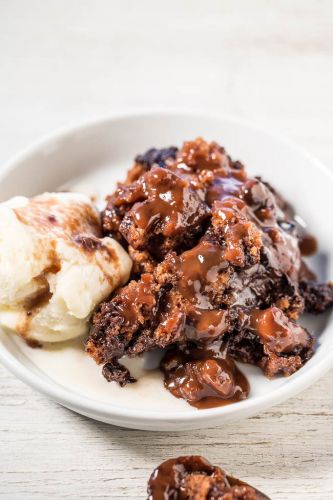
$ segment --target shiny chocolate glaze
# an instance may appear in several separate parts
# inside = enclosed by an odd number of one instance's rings
[[[244,482],[226,474],[220,467],[214,466],[207,460],[200,456],[183,456],[175,459],[171,459],[167,460],[158,466],[153,472],[148,483],[148,500],[230,500],[269,500],[269,498],[258,490]]]
[[[127,248],[134,261],[132,280],[96,311],[86,349],[98,363],[108,363],[107,380],[117,380],[119,370],[113,375],[112,368],[123,355],[135,356],[155,348],[173,348],[162,364],[166,379],[166,387],[178,397],[185,397],[192,405],[209,399],[218,403],[246,398],[248,387],[230,358],[260,366],[267,376],[290,375],[302,366],[313,354],[314,338],[296,322],[303,310],[318,313],[333,305],[333,285],[317,283],[314,275],[301,258],[301,252],[309,254],[316,245],[299,229],[293,210],[270,185],[259,178],[249,176],[240,162],[232,160],[221,146],[198,139],[184,143],[181,149],[150,150],[138,157],[125,182],[108,199],[102,217],[104,233],[118,239]],[[223,357],[214,351],[217,341],[223,352]]]
[[[165,377],[165,386],[175,397],[184,399],[191,405],[201,409],[225,405],[239,401],[247,398],[249,391],[249,384],[246,378],[237,367],[232,359],[225,357],[225,355],[221,350],[221,344],[217,343],[205,348],[192,347],[188,346],[185,350],[176,349],[168,351],[161,362],[161,367]]]

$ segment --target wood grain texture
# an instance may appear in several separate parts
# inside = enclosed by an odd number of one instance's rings
[[[202,108],[249,118],[264,127],[278,130],[293,138],[329,165],[333,167],[333,2],[329,0],[284,0],[277,2],[266,0],[171,0],[167,2],[124,0],[0,0],[0,161],[4,161],[31,141],[63,124],[125,108],[154,107]],[[333,499],[333,371],[297,398],[254,418],[213,429],[183,433],[149,433],[119,429],[92,421],[72,413],[33,391],[0,367],[0,499],[91,498],[144,498],[147,478],[156,464],[169,457],[190,453],[199,453],[266,492],[274,499]]]
[[[183,454],[203,454],[214,463],[223,465],[228,471],[248,481],[269,494],[274,499],[301,499],[306,498],[320,500],[333,498],[332,470],[333,418],[333,372],[292,401],[280,405],[256,417],[217,428],[180,433],[166,433],[125,430],[90,420],[63,408],[28,388],[1,369],[0,374],[1,408],[1,449],[0,498],[40,499],[53,498],[144,498],[146,481],[154,467],[162,460]]]

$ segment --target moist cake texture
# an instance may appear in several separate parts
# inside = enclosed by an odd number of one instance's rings
[[[240,480],[226,474],[220,467],[214,466],[207,460],[200,456],[183,456],[175,459],[169,459],[158,466],[153,472],[149,480],[147,489],[148,495],[147,500],[269,500],[268,497],[256,489]]]
[[[240,361],[259,366],[266,376],[290,375],[300,368],[313,354],[314,340],[310,333],[296,322],[303,311],[318,314],[333,304],[333,284],[318,283],[314,275],[302,260],[300,247],[305,235],[299,232],[290,206],[269,184],[258,177],[249,177],[242,163],[231,159],[223,148],[214,142],[209,143],[199,138],[183,144],[182,148],[152,149],[137,157],[125,180],[108,199],[102,218],[104,235],[117,239],[129,253],[134,262],[130,283],[116,291],[110,299],[102,303],[94,315],[86,349],[98,364],[104,364],[103,373],[107,380],[114,380],[123,385],[134,380],[118,360],[125,355],[132,357],[157,348],[171,348],[161,363],[166,387],[175,395],[198,407],[226,403],[245,398],[249,390],[232,360]],[[302,244],[309,255],[309,245]]]

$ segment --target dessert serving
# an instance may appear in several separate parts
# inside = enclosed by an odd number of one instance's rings
[[[103,374],[108,381],[117,381],[121,386],[136,381],[119,360],[124,356],[134,357],[155,349],[167,348],[161,363],[166,388],[177,397],[185,399],[193,406],[205,408],[246,399],[249,389],[247,381],[235,364],[235,360],[259,366],[266,376],[290,375],[303,366],[314,352],[315,340],[297,321],[302,312],[320,313],[333,304],[333,285],[318,282],[301,257],[301,252],[308,254],[315,249],[314,240],[297,227],[291,206],[263,179],[249,177],[241,163],[230,158],[222,146],[199,139],[184,143],[182,148],[152,149],[137,157],[125,180],[108,199],[102,214],[103,235],[114,238],[127,250],[133,261],[131,280],[99,306],[93,316],[91,331],[86,343],[86,350],[98,364],[103,364]]]
[[[174,459],[169,459],[158,466],[153,472],[148,482],[148,496],[147,500],[269,500],[268,497],[255,488],[240,480],[228,475],[219,466],[214,466],[207,460],[200,456],[184,456]]]
[[[182,148],[151,149],[137,157],[126,178],[107,199],[100,212],[86,195],[71,192],[47,193],[32,198],[16,197],[0,204],[0,325],[8,331],[18,333],[31,347],[82,337],[81,347],[100,365],[105,379],[123,386],[136,381],[123,357],[134,358],[153,351],[160,354],[159,368],[163,374],[165,388],[174,396],[199,409],[224,405],[247,399],[251,387],[237,362],[258,366],[268,378],[292,375],[310,359],[316,347],[314,336],[297,321],[304,311],[314,314],[322,313],[333,304],[333,284],[319,282],[302,258],[316,251],[316,241],[298,225],[291,206],[264,179],[249,176],[241,163],[230,158],[222,146],[199,139],[183,143]],[[76,378],[84,384],[82,373]]]

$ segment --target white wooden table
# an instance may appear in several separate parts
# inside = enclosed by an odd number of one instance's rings
[[[154,107],[202,108],[245,117],[265,127],[278,130],[293,138],[329,165],[333,165],[333,2],[329,0],[285,0],[277,2],[262,0],[199,1],[97,0],[0,0],[0,162],[33,140],[59,126],[115,110]],[[259,487],[274,499],[333,499],[333,371],[298,397],[255,418],[218,428],[180,434],[127,431],[91,421],[64,409],[24,385],[0,367],[0,499],[90,498],[144,498],[146,481],[154,466],[164,459],[186,453],[199,453]]]

